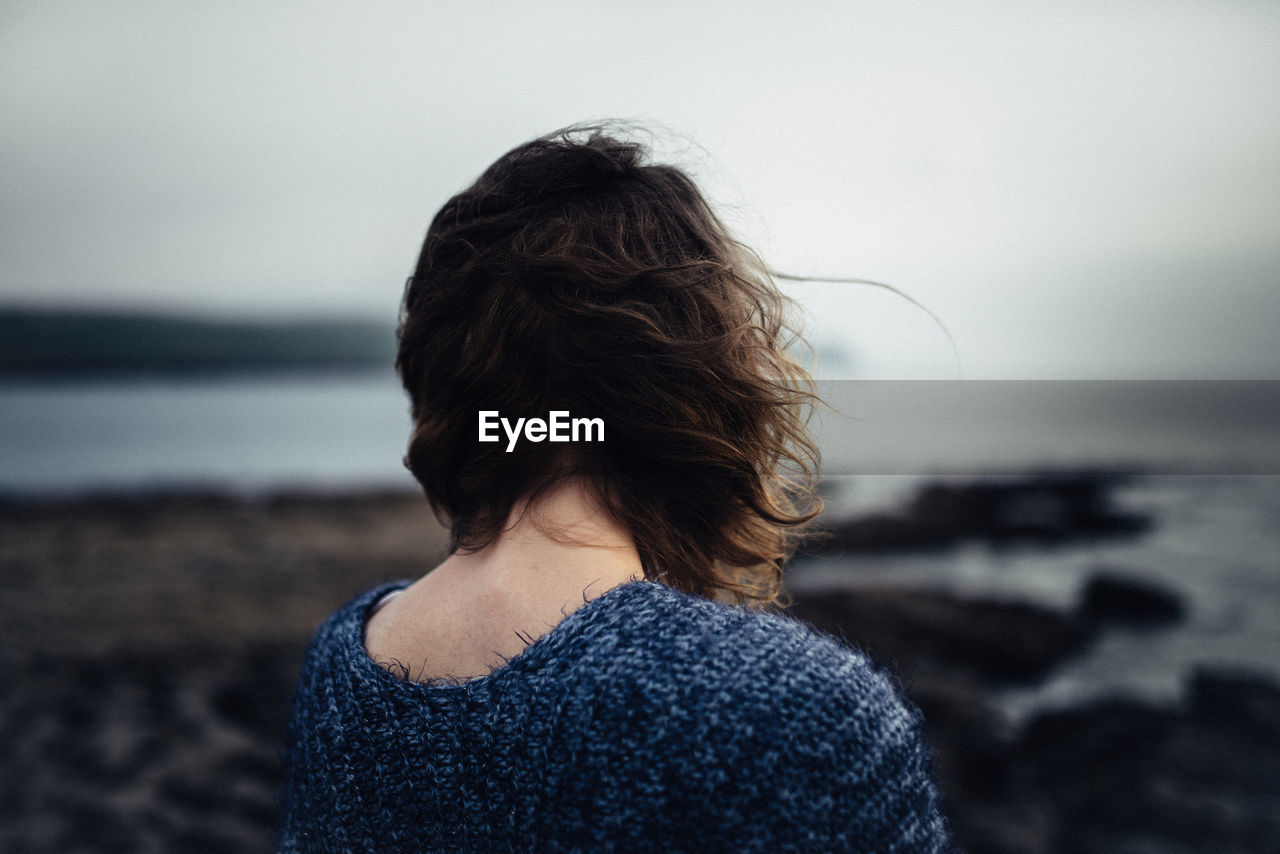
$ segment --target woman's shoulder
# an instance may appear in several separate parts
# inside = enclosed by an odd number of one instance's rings
[[[831,680],[869,681],[893,693],[891,679],[858,648],[784,612],[751,609],[725,604],[648,581],[629,584],[609,592],[596,613],[584,612],[580,634],[586,643],[601,642],[621,665],[630,663],[641,669],[656,663],[682,671],[690,668],[704,670],[707,677],[729,682],[750,682],[756,688],[801,691]],[[773,677],[762,685],[761,677]]]
[[[410,579],[380,584],[364,590],[353,596],[326,617],[314,633],[307,646],[303,664],[303,676],[307,676],[307,671],[336,665],[341,669],[346,669],[352,658],[363,654],[363,636],[365,624],[370,616],[388,596],[404,590],[411,584]]]
[[[902,694],[892,674],[874,664],[861,650],[788,614],[727,605],[650,582],[637,582],[615,589],[568,618],[559,631],[547,636],[545,654],[558,665],[545,672],[568,689],[592,690],[598,708],[614,699],[634,716],[648,712],[661,718],[673,710],[692,718],[704,716],[711,726],[748,729],[765,739],[828,739],[833,733],[876,743],[913,743],[918,738],[919,714]]]
[[[583,647],[593,693],[582,731],[583,751],[608,753],[618,744],[616,733],[627,733],[609,767],[628,762],[639,778],[661,778],[674,816],[681,815],[681,803],[701,804],[689,820],[705,814],[709,802],[738,815],[738,831],[726,830],[726,851],[751,838],[806,839],[805,850],[939,851],[945,848],[947,834],[919,712],[901,693],[894,678],[854,647],[789,615],[730,606],[655,585],[619,590],[596,615],[599,642]]]

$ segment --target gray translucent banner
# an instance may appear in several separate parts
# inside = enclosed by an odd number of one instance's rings
[[[1160,473],[1237,474],[1280,474],[1280,381],[890,381],[820,380],[817,390],[829,406],[816,409],[812,424],[823,454],[823,475],[1018,473],[1040,469],[1116,469]]]

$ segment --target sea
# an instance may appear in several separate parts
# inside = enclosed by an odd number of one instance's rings
[[[1002,707],[1013,722],[1039,710],[1115,694],[1176,703],[1188,674],[1197,667],[1224,667],[1280,678],[1280,381],[879,381],[823,380],[816,389],[825,402],[811,421],[822,453],[829,519],[898,508],[927,482],[1019,477],[1038,472],[1126,471],[1113,496],[1117,509],[1150,515],[1154,525],[1142,535],[1053,547],[994,548],[977,542],[923,555],[863,556],[806,562],[791,576],[792,589],[873,584],[928,585],[980,596],[1073,608],[1087,579],[1101,568],[1153,582],[1185,597],[1187,618],[1163,628],[1111,628],[1081,655],[1057,667],[1042,684],[1006,690]],[[13,499],[162,490],[217,490],[247,495],[287,490],[415,489],[402,461],[410,427],[407,400],[390,370],[350,370],[337,372],[0,381],[0,494]]]

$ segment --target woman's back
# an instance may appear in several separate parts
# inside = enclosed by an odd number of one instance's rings
[[[946,835],[916,714],[900,701],[889,681],[860,654],[788,618],[708,601],[653,582],[637,581],[614,588],[578,609],[518,656],[487,675],[458,684],[403,680],[372,660],[364,649],[364,628],[379,599],[395,585],[366,592],[338,611],[317,634],[304,663],[289,744],[283,851],[899,851],[943,851]]]

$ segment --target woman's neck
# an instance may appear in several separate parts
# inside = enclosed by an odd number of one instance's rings
[[[368,653],[378,662],[401,662],[409,671],[410,678],[447,677],[467,678],[484,674],[522,650],[528,641],[539,638],[585,602],[627,582],[643,578],[643,568],[632,537],[583,481],[568,479],[529,503],[515,507],[497,540],[474,552],[456,552],[376,613],[365,628]]]
[[[500,535],[486,547],[473,552],[454,552],[436,571],[462,571],[478,582],[503,588],[537,585],[575,586],[580,582],[606,585],[604,589],[616,586],[620,579],[643,578],[643,569],[632,535],[610,512],[585,480],[575,478],[559,482],[532,502],[522,501],[513,508]]]

